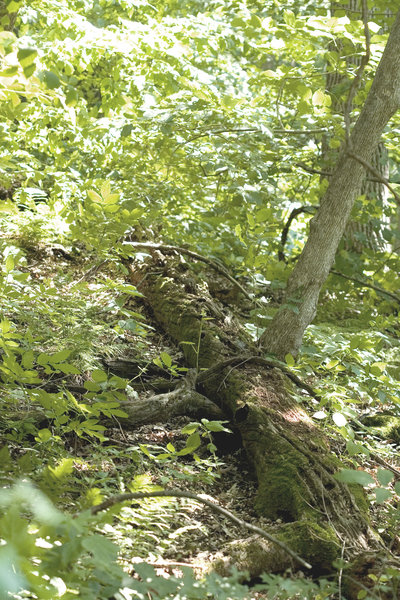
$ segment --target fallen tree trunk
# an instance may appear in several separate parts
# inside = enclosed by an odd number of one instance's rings
[[[334,474],[342,465],[330,450],[328,440],[294,398],[290,383],[280,370],[269,367],[257,353],[246,332],[231,314],[224,313],[205,290],[204,282],[193,285],[193,276],[188,277],[181,265],[166,262],[157,252],[157,275],[153,264],[146,266],[131,265],[131,280],[142,292],[156,320],[164,331],[182,348],[188,368],[196,368],[198,372],[196,390],[215,404],[230,421],[240,436],[249,461],[257,477],[258,489],[255,505],[259,515],[282,522],[276,535],[304,559],[312,564],[316,573],[330,572],[334,559],[340,556],[343,546],[353,555],[379,545],[379,540],[370,528],[363,488],[359,486],[348,487],[335,479]],[[277,553],[267,542],[254,539],[235,546],[240,550],[236,566],[250,570],[252,577],[264,571],[275,572],[284,570],[291,565],[287,555]],[[239,354],[243,359],[232,359]],[[186,284],[190,278],[190,290]]]

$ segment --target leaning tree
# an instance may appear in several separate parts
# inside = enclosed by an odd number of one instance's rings
[[[328,275],[352,208],[373,154],[379,143],[383,129],[400,105],[400,15],[399,11],[372,86],[360,115],[339,156],[336,168],[316,215],[311,222],[309,238],[288,282],[285,300],[257,345],[253,344],[240,322],[214,299],[201,280],[196,278],[183,262],[169,257],[180,249],[131,241],[133,248],[146,247],[151,257],[146,263],[129,262],[131,279],[142,293],[159,325],[182,348],[187,366],[196,371],[180,401],[179,410],[191,414],[206,413],[211,402],[231,424],[234,432],[243,445],[258,482],[256,509],[259,515],[280,522],[275,528],[275,535],[312,565],[315,573],[330,572],[332,561],[344,552],[362,558],[367,550],[383,548],[380,539],[371,528],[363,489],[357,485],[346,486],[334,476],[342,465],[332,452],[327,438],[295,399],[292,384],[312,393],[311,389],[270,356],[281,357],[298,351],[305,330],[314,318],[320,289]],[[225,568],[232,562],[256,576],[263,571],[281,571],[291,565],[292,558],[263,539],[253,537],[231,547],[225,560],[218,567]],[[178,396],[153,397],[155,413]],[[132,407],[134,422],[142,409]],[[146,419],[151,419],[151,410],[146,407]],[[211,280],[213,275],[208,271],[206,277]]]
[[[261,344],[270,353],[282,356],[288,353],[296,354],[299,349],[305,330],[315,317],[319,294],[333,264],[338,246],[346,227],[354,203],[360,190],[372,157],[378,146],[384,129],[390,119],[400,107],[400,13],[398,13],[368,96],[350,136],[343,145],[337,164],[317,213],[310,223],[310,233],[304,248],[288,281],[284,303],[261,338]]]

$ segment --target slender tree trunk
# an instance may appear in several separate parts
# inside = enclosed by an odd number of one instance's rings
[[[284,303],[261,338],[260,343],[267,351],[281,357],[288,353],[297,354],[305,330],[315,317],[320,290],[328,275],[335,258],[336,250],[345,230],[354,202],[361,189],[365,171],[361,163],[347,154],[349,150],[365,161],[370,162],[378,146],[384,128],[392,116],[400,107],[400,11],[399,11],[366,101],[350,137],[349,144],[350,148],[344,148],[340,154],[336,168],[317,214],[311,221],[309,237],[301,255],[289,279]]]
[[[389,219],[372,222],[366,214],[361,219],[353,214],[353,218],[347,223],[343,239],[345,249],[361,254],[367,248],[373,251],[384,250],[387,244],[382,235],[382,229],[384,225],[389,225]],[[346,108],[342,92],[336,95],[336,90],[340,90],[345,82],[349,82],[349,76],[339,70],[333,71],[328,69],[326,80],[326,91],[332,95],[332,111],[337,114],[344,115]],[[367,177],[363,181],[361,192],[367,198],[382,209],[387,205],[388,191],[384,184]],[[381,142],[372,157],[372,165],[386,180],[389,176],[388,155],[385,145]],[[322,148],[321,165],[322,171],[330,170],[337,160],[339,150],[330,148],[329,144],[331,137],[328,133],[322,140]],[[345,58],[348,71],[360,66],[361,62],[361,56],[350,55]],[[349,17],[353,19],[359,8],[360,0],[349,0],[346,9],[349,13]],[[334,40],[330,46],[331,50],[341,53],[343,49],[343,43],[339,40]],[[331,16],[335,16],[335,3],[331,2]],[[368,11],[368,17],[372,19],[374,8]]]

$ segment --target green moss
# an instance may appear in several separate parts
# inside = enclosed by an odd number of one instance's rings
[[[388,413],[381,413],[363,418],[363,424],[367,426],[372,434],[376,435],[383,439],[392,441],[399,445],[400,445],[400,417],[398,417]]]
[[[340,544],[338,544],[338,539],[332,527],[327,525],[321,526],[311,521],[305,520],[293,523],[289,523],[283,526],[278,536],[280,540],[289,546],[293,550],[312,565],[315,574],[323,574],[331,571],[333,561],[338,558],[340,551]]]
[[[259,488],[257,493],[256,508],[259,514],[268,518],[281,518],[286,521],[292,521],[296,520],[310,508],[305,501],[307,496],[307,492],[304,488],[298,474],[298,467],[295,460],[299,458],[294,452],[289,455],[277,458],[278,463],[268,469],[264,476],[258,478],[259,482]]]
[[[363,514],[365,518],[368,518],[369,508],[368,502],[364,488],[360,485],[356,484],[348,484],[348,487],[353,497],[355,502],[360,510]]]

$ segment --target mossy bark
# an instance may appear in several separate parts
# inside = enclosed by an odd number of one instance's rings
[[[340,462],[330,450],[328,440],[295,399],[288,379],[277,369],[268,369],[245,359],[255,351],[246,333],[237,320],[212,300],[203,282],[188,284],[189,274],[164,262],[158,256],[157,275],[152,275],[150,267],[144,275],[143,268],[131,267],[131,278],[144,295],[156,320],[173,340],[181,346],[188,367],[199,369],[197,391],[216,404],[239,432],[243,445],[258,480],[256,510],[260,516],[279,520],[282,524],[277,535],[305,559],[311,562],[316,572],[326,572],[331,569],[332,561],[340,555],[342,547],[351,548],[355,554],[378,542],[369,525],[366,505],[361,487],[357,499],[346,486],[335,479],[334,474],[341,466]],[[291,561],[279,554],[279,561],[275,548],[267,549],[263,541],[259,551],[270,558],[262,561],[262,570],[277,571],[289,567]],[[238,354],[243,355],[243,365],[218,370],[212,369],[219,362]],[[254,539],[249,547],[250,556],[247,562],[253,577],[259,574],[251,555],[254,550]]]

